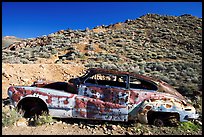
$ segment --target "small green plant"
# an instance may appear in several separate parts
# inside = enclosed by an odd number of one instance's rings
[[[56,49],[52,49],[51,52],[51,54],[57,54],[58,51]]]
[[[188,131],[186,130],[192,131],[196,131],[200,129],[201,127],[198,125],[190,121],[186,122],[181,122],[179,125],[179,129],[183,130],[184,131]]]
[[[17,109],[3,109],[2,112],[2,125],[3,127],[7,126],[7,127],[12,125],[18,120],[23,117],[22,116],[22,115],[15,110]]]
[[[37,126],[42,125],[47,123],[51,123],[57,121],[55,120],[51,117],[52,116],[45,114],[47,113],[44,113],[40,116],[39,116],[35,122],[35,123]]]
[[[83,54],[81,54],[80,53],[79,58],[81,58],[81,60],[85,60],[86,58],[87,57]]]

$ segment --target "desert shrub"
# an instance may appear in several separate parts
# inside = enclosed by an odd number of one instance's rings
[[[35,52],[40,52],[41,47],[39,46],[35,46],[37,47],[33,47],[32,51]]]
[[[172,59],[177,59],[177,56],[173,54],[169,53],[168,53],[166,57]]]
[[[163,58],[163,55],[157,55],[157,59],[159,59]]]
[[[24,64],[29,64],[31,62],[29,60],[25,58],[21,58],[20,61],[21,62]]]
[[[132,60],[138,61],[140,57],[135,55],[132,55],[128,57],[132,59],[134,59]]]
[[[31,51],[32,50],[25,50],[24,53],[24,55],[30,55]]]
[[[193,69],[192,68],[188,68],[186,74],[189,76],[194,76],[195,73]]]
[[[4,62],[7,63],[16,64],[20,64],[21,63],[19,58],[15,58],[11,56],[12,57],[10,57]]]
[[[178,89],[178,91],[184,94],[185,95],[194,95],[192,94],[198,90],[198,86],[197,86],[194,84],[184,84],[186,85],[182,84],[184,85],[180,85]]]
[[[56,54],[57,52],[57,50],[56,49],[52,49],[51,52],[51,54]]]
[[[169,83],[172,81],[166,76],[160,76],[160,78],[161,80],[166,82]]]
[[[34,57],[31,57],[27,60],[31,61],[35,61],[38,60],[38,59]]]
[[[171,66],[167,68],[168,70],[168,72],[175,72],[176,74],[177,70],[174,66]]]
[[[96,65],[92,62],[89,63],[84,66],[90,68],[96,67],[94,66]]]
[[[23,56],[24,58],[29,59],[30,58],[30,54],[27,54]]]
[[[16,109],[2,109],[2,125],[3,127],[7,126],[11,126],[12,125],[18,120],[23,117],[22,116],[22,115],[17,112]]]
[[[156,64],[156,67],[157,71],[161,71],[165,69],[165,67],[161,64]]]
[[[156,37],[155,37],[151,39],[151,42],[155,43],[159,43],[159,39]]]
[[[107,69],[117,69],[117,66],[113,64],[103,63],[102,64],[102,68]]]
[[[145,72],[149,73],[150,71],[151,73],[151,69],[150,69],[146,67],[145,70]]]
[[[139,73],[140,69],[135,67],[135,68],[129,70],[129,72],[138,73]]]
[[[107,55],[107,57],[106,58],[111,61],[115,61],[113,62],[117,61],[117,57],[115,57],[111,55]]]
[[[144,70],[140,70],[139,73],[140,74],[144,74],[146,72]]]
[[[39,57],[44,58],[50,58],[50,54],[45,52],[40,52],[39,55]]]
[[[152,59],[156,59],[157,57],[157,53],[156,52],[152,52],[151,57]]]
[[[26,51],[24,49],[20,49],[19,52],[20,53],[24,53]]]
[[[78,58],[85,59],[85,55],[81,52],[79,52],[77,56]]]
[[[99,46],[99,48],[106,50],[108,49],[108,45],[107,47],[106,45],[101,43]]]
[[[175,68],[179,71],[183,70],[182,69],[182,65],[181,67],[180,63],[176,63],[175,66]]]
[[[196,83],[200,82],[199,81],[197,77],[193,77],[192,79],[191,77],[191,82]]]
[[[52,116],[45,114],[47,113],[43,113],[40,117],[39,115],[39,119],[38,117],[36,121],[35,120],[35,125],[39,126],[40,125],[46,124],[49,123],[47,124],[55,122],[56,120],[51,117]]]
[[[171,79],[169,84],[173,86],[176,86],[177,83],[175,79],[173,78]]]
[[[60,51],[64,51],[69,49],[71,47],[64,46],[60,48],[57,49]]]
[[[69,60],[74,60],[76,57],[75,53],[70,53],[72,54],[65,59]]]
[[[104,60],[104,57],[100,55],[97,55],[96,57],[96,61],[99,61],[102,60],[100,61]]]
[[[17,56],[20,57],[21,57],[25,54],[23,53],[21,53],[19,52]]]
[[[189,130],[192,131],[198,131],[201,127],[201,126],[194,123],[190,121],[186,122],[183,122],[179,123],[178,129],[185,131]]]
[[[88,44],[87,46],[86,44],[85,50],[89,50],[93,51],[94,49],[93,45],[92,44]]]

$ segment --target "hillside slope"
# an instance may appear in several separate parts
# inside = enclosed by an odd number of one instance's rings
[[[197,111],[201,116],[199,120],[202,121],[202,18],[198,18],[187,14],[180,16],[164,16],[156,14],[148,14],[133,20],[128,20],[107,26],[101,25],[93,29],[77,30],[62,30],[48,35],[35,38],[26,39],[12,44],[7,47],[3,47],[2,54],[3,69],[2,70],[2,98],[7,98],[6,91],[9,85],[29,85],[34,81],[42,78],[47,80],[66,81],[71,77],[75,77],[82,74],[82,71],[91,67],[96,67],[128,71],[151,76],[162,80],[172,85],[183,95],[190,100],[195,107]],[[173,128],[156,128],[149,125],[145,125],[145,129],[140,130],[147,130],[155,135],[160,134],[202,134],[201,128],[198,133],[182,130],[182,132]],[[119,131],[124,131],[122,134],[130,133],[129,128],[119,129]],[[4,128],[4,134],[13,134],[8,129]],[[80,133],[67,132],[62,134],[79,134],[84,133],[79,130]],[[25,131],[25,134],[37,134],[32,131],[32,133]],[[109,134],[102,131],[101,134]],[[44,130],[38,133],[43,134]],[[133,134],[140,134],[139,131]],[[53,134],[51,132],[45,134]],[[64,127],[59,130],[64,130]],[[95,128],[88,128],[94,130]]]
[[[72,62],[79,62],[85,65],[85,67],[98,67],[107,68],[130,71],[153,76],[161,79],[180,89],[187,89],[189,92],[201,90],[202,80],[202,69],[201,65],[202,59],[202,18],[198,18],[187,14],[180,16],[163,16],[155,14],[148,14],[134,20],[130,20],[107,26],[100,26],[90,30],[89,29],[83,30],[62,30],[46,36],[23,40],[22,42],[12,44],[8,47],[3,49],[2,58],[3,63],[19,64],[48,63],[66,64]]]
[[[16,42],[19,42],[23,39],[17,38],[14,36],[6,36],[2,38],[2,48],[3,48],[7,47]]]

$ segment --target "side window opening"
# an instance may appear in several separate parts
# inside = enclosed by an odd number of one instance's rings
[[[108,86],[113,86],[126,88],[126,83],[127,83],[126,81],[127,77],[125,76],[121,76],[109,74],[96,74],[88,78],[85,82],[86,83],[99,85]]]
[[[129,81],[130,85],[130,88],[137,89],[153,90],[157,90],[158,89],[156,85],[151,82],[144,80],[142,80],[132,76],[130,76],[130,83]]]

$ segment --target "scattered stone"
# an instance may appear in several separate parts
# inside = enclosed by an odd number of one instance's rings
[[[91,129],[89,126],[86,126],[86,127],[88,130]]]
[[[94,130],[93,129],[92,134],[96,134],[96,131]]]
[[[125,135],[133,135],[132,132],[129,131],[125,131]]]
[[[23,127],[27,126],[27,120],[25,118],[21,118],[15,123],[17,125],[15,126],[21,127],[19,126]]]
[[[6,73],[4,69],[2,69],[2,75],[8,79],[10,78],[9,74],[7,72]]]
[[[112,130],[116,130],[118,127],[116,125],[112,125]]]
[[[202,126],[202,121],[196,120],[195,119],[195,123],[201,126]]]

